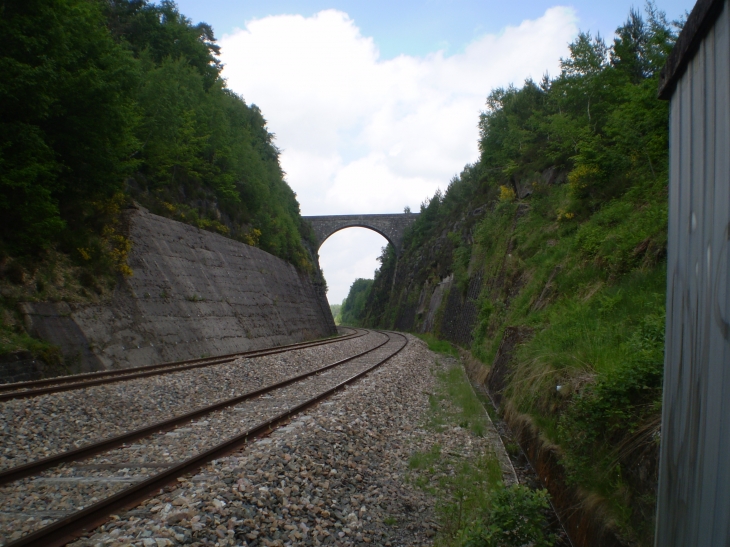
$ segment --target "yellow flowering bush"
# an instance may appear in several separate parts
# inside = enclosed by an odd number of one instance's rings
[[[514,190],[510,187],[506,185],[500,185],[500,195],[499,199],[503,202],[511,202],[516,199],[516,195]]]
[[[251,246],[258,246],[262,232],[258,229],[254,228],[244,235],[244,242]]]
[[[577,197],[581,197],[589,186],[596,182],[600,174],[600,170],[595,165],[581,164],[575,167],[568,175],[568,181],[572,194]]]
[[[561,209],[558,209],[557,214],[557,220],[558,222],[572,219],[575,217],[575,213]]]
[[[103,231],[103,240],[107,249],[106,253],[112,263],[115,270],[126,277],[132,276],[133,272],[127,263],[128,256],[132,246],[132,242],[126,237],[118,233],[114,226],[106,226]]]
[[[83,260],[87,261],[91,260],[91,253],[90,249],[86,248],[77,248],[77,250],[79,254]]]

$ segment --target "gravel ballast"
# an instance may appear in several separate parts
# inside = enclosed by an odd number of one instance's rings
[[[234,362],[186,371],[22,399],[11,400],[0,403],[0,470],[13,467],[151,424],[246,392],[322,366],[364,351],[382,342],[386,337],[381,334],[372,332],[363,337],[320,346],[260,357],[240,359]]]
[[[490,435],[474,438],[466,429],[451,426],[436,432],[426,428],[430,409],[429,398],[437,389],[434,372],[443,368],[444,358],[429,351],[423,342],[409,335],[407,348],[380,367],[318,405],[293,417],[285,426],[226,457],[206,465],[195,474],[178,478],[175,484],[130,510],[121,512],[91,534],[72,543],[75,547],[104,546],[166,547],[176,545],[216,546],[355,545],[413,546],[430,545],[439,529],[434,497],[412,484],[413,474],[408,467],[409,458],[417,451],[426,452],[436,443],[458,458],[476,456],[495,449]],[[4,503],[0,511],[0,545],[145,478],[221,440],[222,430],[228,438],[262,419],[373,364],[394,346],[391,342],[381,350],[308,380],[266,395],[139,443],[8,485],[0,491]],[[372,333],[368,348],[381,342],[385,337]],[[316,368],[338,357],[320,358]]]
[[[294,419],[290,424],[230,456],[207,465],[196,475],[178,479],[178,485],[111,521],[88,538],[77,541],[71,545],[151,546],[184,544],[229,546],[240,545],[429,545],[437,527],[430,499],[423,491],[406,484],[407,463],[414,446],[425,437],[423,419],[429,405],[427,393],[433,389],[434,378],[430,372],[435,358],[419,340],[409,336],[410,343],[405,350],[355,384]]]

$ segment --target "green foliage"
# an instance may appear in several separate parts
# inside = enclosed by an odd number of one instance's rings
[[[572,402],[560,419],[558,432],[562,443],[572,448],[567,454],[565,460],[575,482],[589,482],[581,479],[597,472],[609,478],[618,462],[614,448],[634,433],[647,422],[658,416],[663,374],[664,315],[657,314],[644,316],[632,336],[625,343],[627,359],[605,373],[576,393]],[[605,454],[608,461],[603,461],[597,470],[595,454]]]
[[[453,270],[457,287],[462,293],[466,293],[469,282],[469,266],[471,258],[472,247],[461,240],[460,236],[454,232],[450,232],[447,236],[453,245]]]
[[[351,326],[358,326],[362,325],[365,315],[365,305],[374,280],[358,278],[353,283],[350,288],[348,295],[343,301],[341,308],[341,324]]]
[[[653,465],[660,412],[667,239],[668,117],[667,104],[656,99],[658,73],[676,38],[676,30],[650,2],[643,17],[633,9],[611,43],[583,32],[575,39],[557,77],[491,91],[480,119],[480,159],[452,180],[446,192],[438,192],[421,205],[421,215],[407,232],[396,275],[393,263],[384,260],[370,292],[367,313],[369,325],[388,327],[399,324],[419,329],[424,325],[423,308],[413,304],[428,300],[438,282],[453,273],[456,283],[435,316],[445,315],[456,289],[463,301],[477,273],[484,280],[479,296],[467,295],[475,309],[471,351],[481,362],[492,364],[508,325],[521,334],[507,369],[505,397],[515,411],[529,415],[545,437],[560,446],[570,481],[604,500],[607,518],[637,545],[651,545],[653,482],[635,471]],[[474,537],[487,542],[486,523]],[[443,336],[437,320],[430,336]]]
[[[522,485],[515,485],[496,490],[490,498],[489,508],[483,521],[469,527],[461,544],[464,547],[520,547],[527,545],[538,547],[548,547],[554,544],[554,539],[546,532],[547,524],[545,513],[549,506],[547,490],[534,491]]]
[[[448,459],[433,467],[434,474],[438,473],[435,490],[439,495],[436,508],[442,528],[436,545],[460,546],[463,535],[473,522],[478,521],[488,514],[493,493],[503,488],[501,481],[501,468],[493,454],[489,453],[476,458],[471,458],[465,461],[453,458]]]
[[[549,508],[549,496],[545,490],[533,491],[524,486],[517,485],[505,488],[501,481],[502,471],[496,458],[491,453],[466,458],[443,451],[440,445],[434,444],[427,450],[414,453],[409,460],[410,478],[417,485],[435,495],[441,529],[435,545],[449,546],[498,547],[532,545],[546,547],[554,543],[547,529],[546,513]],[[429,424],[441,429],[457,425],[469,429],[474,436],[481,436],[487,420],[484,409],[471,387],[461,366],[455,365],[437,372],[437,391],[431,402]]]
[[[439,444],[435,444],[426,452],[417,452],[411,455],[408,464],[409,469],[427,469],[433,466],[441,456],[441,447]]]
[[[296,196],[284,180],[276,149],[261,112],[225,87],[213,31],[206,23],[194,25],[168,0],[155,5],[145,0],[35,0],[4,4],[0,10],[0,68],[4,76],[0,88],[0,240],[12,254],[36,253],[57,244],[67,253],[92,248],[112,220],[96,206],[123,191],[154,212],[255,245],[285,259],[306,272],[312,269],[311,257],[302,245],[302,238],[311,242],[313,236],[301,221]]]
[[[380,264],[367,296],[360,318],[362,326],[379,326],[390,329],[393,325],[393,318],[390,289],[396,268],[397,258],[394,248],[391,244],[387,244],[382,250],[381,254],[377,259]]]
[[[295,195],[284,180],[273,138],[259,109],[228,90],[219,75],[221,66],[216,56],[219,51],[211,28],[204,24],[194,25],[178,12],[174,3],[166,1],[158,5],[124,0],[118,0],[109,5],[108,20],[113,33],[134,55],[143,71],[136,100],[142,115],[135,132],[141,144],[134,154],[138,165],[130,186],[131,195],[154,212],[219,233],[261,248],[293,263],[296,267],[306,271],[312,268],[310,257],[301,244],[302,237],[311,241],[311,235],[302,223]]]
[[[437,375],[440,385],[439,397],[450,401],[456,410],[451,412],[451,420],[464,429],[469,429],[475,436],[480,437],[484,435],[486,427],[485,411],[470,384],[461,366],[453,366],[446,371]]]
[[[137,80],[137,69],[130,55],[114,41],[105,26],[100,3],[83,0],[32,0],[28,2],[3,3],[0,15],[0,122],[0,237],[12,252],[34,252],[55,242],[66,227],[72,230],[84,229],[89,212],[87,205],[95,200],[109,198],[123,187],[123,177],[132,167],[127,159],[135,144],[133,129],[136,118],[132,96]]]
[[[342,321],[342,304],[330,304],[330,308],[334,321],[336,325],[340,325]]]
[[[454,345],[447,341],[438,339],[436,336],[431,333],[417,333],[416,336],[427,343],[428,347],[431,351],[448,355],[458,358],[459,354],[458,351]]]
[[[436,497],[436,509],[441,527],[435,545],[458,545],[465,529],[473,523],[478,521],[488,512],[492,493],[502,488],[502,472],[499,462],[491,451],[481,454],[461,454],[452,450],[444,450],[436,442],[427,449],[413,453],[410,458],[408,480]],[[466,428],[470,435],[482,436],[488,420],[460,365],[455,363],[451,366],[432,371],[436,376],[436,393],[430,396],[430,410],[428,414],[426,427],[438,431],[456,427]]]
[[[44,373],[50,376],[64,373],[79,372],[77,362],[65,362],[59,348],[29,335],[25,328],[24,316],[18,304],[24,302],[62,301],[84,303],[96,303],[109,296],[115,285],[115,275],[110,265],[98,264],[99,260],[107,259],[109,255],[91,257],[88,263],[80,265],[68,255],[55,251],[50,251],[36,255],[12,258],[0,252],[0,355],[21,350],[28,351],[44,362]],[[97,269],[103,270],[101,274],[96,273]]]
[[[586,215],[607,200],[623,193],[633,179],[662,180],[666,177],[667,105],[655,99],[658,71],[675,38],[659,11],[650,3],[648,7],[649,21],[645,21],[633,10],[626,24],[617,30],[617,39],[610,49],[601,39],[582,32],[570,47],[571,57],[563,60],[561,74],[554,80],[544,79],[540,85],[528,80],[522,89],[512,88],[493,90],[487,101],[488,110],[480,118],[482,166],[490,185],[510,187],[514,181],[529,180],[531,174],[551,166],[570,169],[574,201],[571,212]]]
[[[0,286],[11,296],[1,303],[0,354],[22,348],[40,352],[16,316],[16,301],[59,300],[86,302],[108,297],[118,275],[133,275],[127,261],[131,246],[120,221],[122,211],[137,201],[155,213],[259,247],[284,259],[324,284],[313,263],[314,234],[302,220],[295,194],[286,183],[273,137],[260,110],[225,87],[213,31],[206,23],[194,25],[168,0],[155,4],[145,0],[32,0],[0,3],[0,171]]]

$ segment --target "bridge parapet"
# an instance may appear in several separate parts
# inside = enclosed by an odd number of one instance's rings
[[[333,234],[343,229],[351,227],[360,227],[372,230],[383,236],[395,249],[398,256],[402,250],[403,238],[406,228],[412,224],[418,217],[420,213],[399,213],[395,214],[334,215],[302,217],[310,222],[317,238],[318,248]]]

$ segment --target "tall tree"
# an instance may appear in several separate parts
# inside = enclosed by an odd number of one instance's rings
[[[132,57],[114,41],[105,25],[100,3],[86,0],[30,0],[22,2],[3,2],[0,6],[0,121],[0,238],[18,252],[30,251],[47,246],[67,223],[76,224],[88,214],[86,204],[96,199],[108,198],[122,187],[123,177],[131,166],[129,155],[136,145],[132,130],[135,120],[135,109],[132,93],[136,85],[137,73]]]

